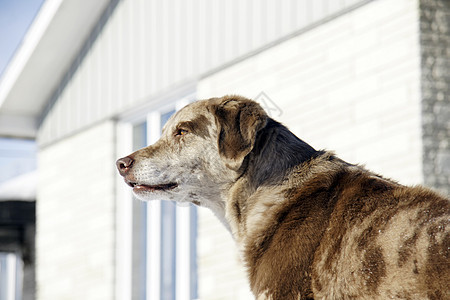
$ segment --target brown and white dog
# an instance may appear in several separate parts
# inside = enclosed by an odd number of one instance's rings
[[[290,132],[286,127],[270,118],[256,102],[237,96],[227,96],[193,103],[176,113],[164,127],[161,140],[117,161],[118,170],[138,198],[143,200],[160,199],[191,202],[197,205],[210,208],[230,231],[240,250],[248,271],[248,277],[254,296],[261,299],[450,299],[450,200],[422,187],[407,187],[372,173],[360,166],[347,163],[329,152],[317,151]]]

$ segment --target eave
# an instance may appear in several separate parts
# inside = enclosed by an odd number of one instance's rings
[[[36,138],[38,121],[45,106],[57,88],[60,82],[81,49],[111,0],[46,0],[33,22],[13,58],[6,69],[0,82],[0,137]]]

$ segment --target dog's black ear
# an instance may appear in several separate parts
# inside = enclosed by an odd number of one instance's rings
[[[218,150],[227,167],[234,170],[239,170],[246,155],[250,153],[254,146],[257,132],[265,127],[268,118],[266,113],[259,104],[251,100],[238,96],[226,96],[220,99],[220,103],[214,106],[214,113],[216,117],[218,132]]]

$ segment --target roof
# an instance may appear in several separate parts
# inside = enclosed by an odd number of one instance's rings
[[[30,138],[35,138],[39,119],[42,112],[47,102],[51,97],[62,78],[69,68],[111,0],[46,0],[33,22],[23,40],[21,45],[6,69],[0,83],[0,136]]]
[[[37,175],[37,171],[33,171],[15,177],[4,182],[0,183],[0,201],[9,201],[13,200],[30,201],[35,201],[36,197]]]

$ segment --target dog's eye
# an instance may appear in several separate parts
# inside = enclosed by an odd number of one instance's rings
[[[187,134],[188,132],[187,130],[183,129],[178,129],[176,133],[176,136],[182,136]]]

